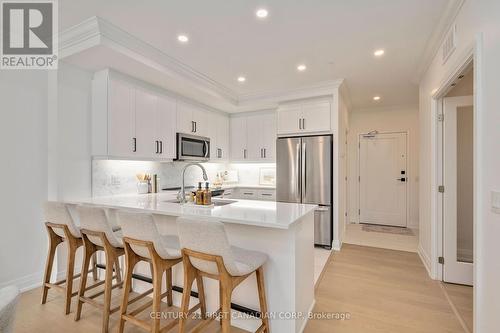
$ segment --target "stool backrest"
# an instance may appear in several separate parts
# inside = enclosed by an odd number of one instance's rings
[[[184,248],[203,253],[222,256],[226,270],[232,275],[240,275],[236,265],[234,255],[227,237],[223,223],[214,221],[197,220],[183,217],[177,218],[177,224],[181,248]],[[211,274],[219,274],[216,263],[192,257],[189,258],[193,266],[202,271]]]
[[[179,258],[179,250],[174,248],[173,245],[178,246],[178,244],[168,244],[160,234],[156,226],[153,215],[149,213],[143,213],[120,211],[118,214],[119,223],[122,229],[124,237],[142,241],[152,242],[155,250],[160,257],[164,259],[175,259]],[[149,251],[146,247],[130,244],[132,250],[138,255],[147,258],[151,258]]]
[[[13,286],[7,286],[7,287],[0,289],[0,332],[5,333],[9,333],[13,332],[12,324],[15,312],[15,308],[19,297],[19,291],[17,287]]]
[[[123,245],[122,240],[116,236],[112,229],[112,227],[107,218],[106,209],[100,207],[96,207],[85,205],[80,205],[76,207],[79,216],[81,228],[96,232],[103,232],[111,245],[115,247],[122,247]],[[104,245],[100,237],[95,236],[91,235],[86,235],[92,243],[99,246],[104,246]]]
[[[66,225],[73,236],[77,238],[81,238],[81,234],[72,217],[68,209],[68,205],[60,202],[50,201],[44,202],[44,216],[45,222],[48,222],[56,224]],[[64,231],[60,228],[55,228],[51,228],[58,236],[65,237]]]

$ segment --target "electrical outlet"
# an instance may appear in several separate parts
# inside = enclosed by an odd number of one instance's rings
[[[500,192],[498,191],[492,191],[491,194],[491,208],[494,213],[499,214],[500,214]]]
[[[120,186],[121,184],[120,178],[118,176],[112,175],[110,177],[110,185],[113,186]]]

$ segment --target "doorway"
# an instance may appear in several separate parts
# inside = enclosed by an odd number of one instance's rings
[[[379,133],[374,131],[359,136],[359,222],[365,224],[373,224],[386,226],[407,227],[407,187],[408,182],[407,153],[407,132]]]
[[[443,281],[472,286],[473,282],[474,214],[474,111],[473,66],[471,62],[452,85],[451,89],[442,100],[441,128],[442,134],[442,173],[443,187],[439,189],[442,193],[443,249],[442,264],[443,272]]]

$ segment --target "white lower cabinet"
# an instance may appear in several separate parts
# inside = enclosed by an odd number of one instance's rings
[[[224,198],[241,199],[252,200],[275,201],[276,197],[276,193],[275,189],[260,189],[252,188],[238,187],[236,188],[226,189],[224,193]]]
[[[273,188],[273,190],[269,189],[270,190],[266,189],[267,190],[258,190],[257,192],[257,196],[258,200],[273,201],[277,200],[276,199],[276,192]]]

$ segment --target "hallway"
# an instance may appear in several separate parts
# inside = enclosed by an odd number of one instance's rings
[[[440,282],[431,280],[416,253],[345,244],[341,252],[337,252],[332,256],[323,273],[316,290],[316,304],[313,312],[335,312],[347,314],[350,318],[346,320],[311,320],[306,328],[305,332],[310,332],[375,333],[382,332],[386,333],[439,332],[467,332],[461,324],[448,300]]]

